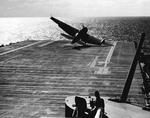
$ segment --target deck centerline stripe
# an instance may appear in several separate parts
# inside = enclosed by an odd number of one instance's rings
[[[19,48],[17,48],[13,50],[8,51],[6,52],[0,53],[0,56],[13,52],[26,48],[34,45],[42,42],[43,41],[40,41],[33,43]]]

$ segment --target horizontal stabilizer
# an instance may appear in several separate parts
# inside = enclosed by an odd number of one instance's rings
[[[72,36],[62,33],[61,34],[61,35],[68,39],[72,39],[70,40],[74,39]]]

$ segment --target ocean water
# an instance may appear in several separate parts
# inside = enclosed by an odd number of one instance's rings
[[[81,29],[83,24],[88,27],[89,31],[87,32],[92,35],[97,37],[101,37],[106,39],[119,40],[126,40],[130,41],[137,40],[139,39],[142,32],[146,32],[146,39],[149,40],[150,38],[150,17],[105,17],[89,18],[85,17],[87,18],[74,18],[70,19],[62,18],[57,18],[77,28]],[[31,18],[33,17],[27,18],[18,18],[14,17],[16,18],[0,18],[0,45],[4,44],[5,45],[12,43],[18,42],[29,39],[32,40],[61,40],[62,38],[61,34],[59,33],[63,32],[56,24],[47,17],[37,18]]]
[[[29,39],[40,40],[42,40],[44,36],[49,36],[50,26],[49,19],[45,18],[0,18],[0,44],[6,44],[4,45],[11,43],[18,42]]]

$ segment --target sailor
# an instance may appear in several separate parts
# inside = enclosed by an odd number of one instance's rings
[[[100,97],[100,95],[98,91],[95,91],[95,95],[96,99],[95,103],[96,109],[101,108],[101,109],[103,112],[104,114],[105,109],[104,111],[105,104],[104,103],[104,99]]]
[[[77,96],[75,98],[76,108],[72,115],[72,117],[85,118],[89,117],[88,116],[88,111],[87,113],[88,108],[87,110],[87,104],[85,99]]]
[[[95,91],[95,95],[96,99],[94,103],[94,107],[91,111],[91,117],[94,117],[96,114],[99,108],[100,110],[101,108],[100,118],[103,118],[105,114],[104,115],[105,109],[104,99],[100,97],[100,95],[98,91]]]

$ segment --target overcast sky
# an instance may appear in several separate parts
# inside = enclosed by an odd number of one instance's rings
[[[69,17],[78,16],[76,17],[85,16],[150,16],[150,0],[0,0],[0,16],[3,17],[16,16],[14,17],[27,16],[38,16],[36,17],[45,16],[51,16],[49,15],[58,16]]]

